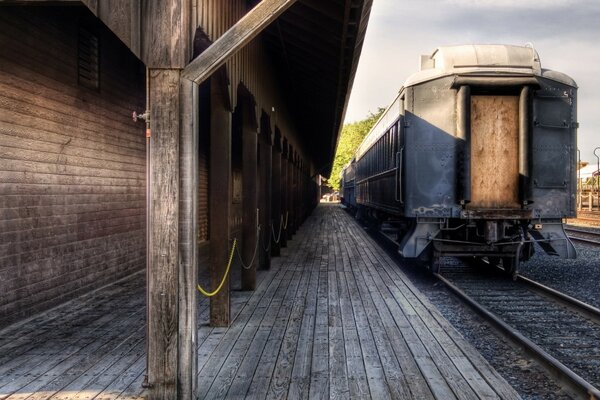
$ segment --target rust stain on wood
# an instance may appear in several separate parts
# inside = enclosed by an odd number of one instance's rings
[[[518,195],[518,160],[519,100],[518,96],[471,96],[471,146],[472,196],[470,208],[519,208]]]

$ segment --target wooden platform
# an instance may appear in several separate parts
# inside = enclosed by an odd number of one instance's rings
[[[229,329],[208,327],[208,302],[203,299],[200,306],[198,398],[235,398],[311,398],[436,399],[520,398],[517,394],[411,284],[399,268],[338,205],[321,205],[299,231],[281,257],[274,259],[272,269],[259,274],[259,284],[256,292],[234,292],[232,299],[233,324]],[[144,277],[139,275],[19,325],[0,331],[0,399],[91,399],[137,398],[143,394],[141,387],[144,370]]]

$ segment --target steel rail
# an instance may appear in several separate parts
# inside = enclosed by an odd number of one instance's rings
[[[494,325],[505,335],[523,348],[528,353],[539,361],[558,379],[567,386],[575,393],[582,398],[586,398],[600,400],[600,391],[588,382],[567,367],[532,341],[474,300],[451,282],[439,274],[435,273],[434,276],[447,286],[453,293],[472,308],[479,314]]]
[[[568,295],[558,291],[552,288],[535,281],[522,275],[518,274],[517,279],[522,281],[528,285],[542,292],[570,305],[590,315],[595,319],[597,323],[600,323],[600,309],[588,304]]]
[[[587,234],[591,236],[593,236],[600,237],[600,232],[588,231],[580,229],[568,227],[564,227],[565,231],[570,232],[583,234]],[[600,222],[600,220],[597,221]]]
[[[591,244],[596,246],[600,246],[600,241],[597,241],[589,239],[579,237],[575,236],[568,236],[570,240],[584,243]]]

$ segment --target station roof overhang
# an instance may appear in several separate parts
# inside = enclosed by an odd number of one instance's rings
[[[264,30],[261,36],[264,41],[278,75],[278,80],[297,128],[301,134],[306,150],[313,161],[318,173],[325,176],[330,174],[339,136],[342,126],[368,23],[372,0],[299,0]]]

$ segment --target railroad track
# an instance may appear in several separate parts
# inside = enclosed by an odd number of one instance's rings
[[[596,246],[600,246],[600,233],[598,232],[589,231],[575,228],[565,227],[565,231],[568,235],[571,240]]]
[[[552,376],[570,392],[579,398],[600,399],[600,347],[600,310],[596,308],[520,275],[515,283],[490,268],[483,272],[460,268],[444,268],[436,276],[461,300],[466,303],[497,328],[504,335],[519,346],[531,357],[536,359],[550,372]]]

